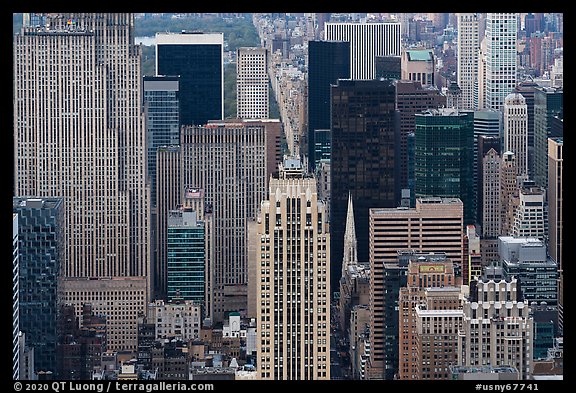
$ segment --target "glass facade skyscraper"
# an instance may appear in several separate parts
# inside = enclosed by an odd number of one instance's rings
[[[340,80],[332,89],[331,192],[331,202],[330,213],[332,238],[331,249],[331,282],[333,288],[337,288],[341,273],[341,265],[343,254],[343,241],[348,205],[348,193],[352,195],[358,243],[358,262],[368,262],[369,216],[369,208],[396,207],[400,198],[399,181],[399,114],[396,108],[396,89],[391,80]]]
[[[156,33],[156,69],[157,75],[180,75],[180,125],[204,125],[210,120],[223,120],[224,109],[223,70],[223,33],[190,33],[184,32],[180,34],[166,33]]]
[[[19,314],[20,330],[26,334],[27,343],[34,348],[34,367],[36,371],[56,371],[57,317],[58,291],[58,281],[63,257],[64,211],[63,198],[39,198],[13,197],[13,211],[19,215],[18,227],[19,271]]]
[[[171,211],[168,218],[167,237],[167,293],[169,301],[179,298],[185,300],[194,300],[203,305],[205,298],[205,232],[204,223],[197,219],[197,213],[186,208]]]
[[[311,171],[317,166],[321,157],[317,158],[315,154],[317,130],[330,130],[331,126],[330,103],[330,86],[337,83],[337,79],[346,79],[350,77],[350,43],[337,41],[310,41],[308,44],[308,56],[309,60],[308,71],[308,166]]]
[[[475,218],[473,183],[473,150],[474,112],[461,112],[451,109],[438,109],[416,114],[415,149],[415,197],[453,197],[461,199],[464,205],[464,224],[474,224]]]

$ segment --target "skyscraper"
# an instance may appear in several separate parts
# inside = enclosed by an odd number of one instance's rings
[[[191,207],[183,207],[178,210],[171,210],[168,217],[167,228],[167,296],[169,300],[181,299],[186,300],[194,300],[197,304],[204,305],[205,293],[206,248],[204,223],[198,219],[198,214]]]
[[[413,250],[425,253],[444,253],[456,264],[461,266],[464,259],[463,239],[464,232],[462,200],[454,198],[417,198],[415,208],[370,208],[369,235],[371,280],[370,281],[370,377],[376,379],[383,378],[392,379],[397,371],[397,360],[398,346],[390,346],[398,342],[393,336],[399,333],[389,330],[393,323],[388,320],[393,313],[394,306],[391,302],[388,285],[387,269],[389,264],[399,264],[398,259],[399,251]],[[397,269],[391,271],[397,273]]]
[[[548,141],[548,198],[548,231],[549,235],[548,244],[548,251],[550,256],[558,265],[559,272],[558,295],[559,327],[563,330],[563,254],[562,250],[563,238],[563,138],[549,138]]]
[[[249,219],[255,219],[258,206],[265,197],[269,174],[267,141],[274,140],[273,132],[268,135],[268,121],[247,121],[233,119],[225,121],[211,122],[204,126],[188,126],[183,129],[181,153],[182,167],[182,183],[204,189],[205,203],[212,208],[215,241],[214,278],[214,321],[222,321],[225,312],[247,309],[247,224]]]
[[[56,373],[57,316],[59,300],[59,283],[64,247],[64,213],[63,198],[15,198],[13,200],[13,211],[18,214],[19,286],[19,312],[20,330],[26,333],[28,344],[34,347],[34,370]]]
[[[180,132],[179,121],[179,77],[175,76],[143,76],[144,102],[146,117],[147,153],[147,175],[149,176],[151,188],[151,203],[154,217],[155,215],[156,199],[156,192],[157,188],[156,179],[156,156],[158,147],[162,146],[179,145]]]
[[[458,13],[457,55],[457,81],[462,93],[462,109],[476,109],[476,101],[475,96],[478,92],[478,60],[480,45],[480,39],[478,27],[479,21],[479,15],[476,13]]]
[[[156,33],[156,75],[180,75],[180,125],[204,125],[210,120],[221,120],[224,116],[224,82],[223,49],[224,44],[223,33],[184,32],[178,34],[170,33]]]
[[[460,198],[464,205],[464,224],[474,223],[475,217],[475,196],[473,192],[473,179],[472,175],[473,167],[473,112],[461,112],[451,109],[442,108],[434,110],[429,110],[415,115],[416,120],[415,137],[415,159],[414,163],[415,183],[415,197],[449,197]]]
[[[146,183],[146,137],[142,104],[140,47],[134,45],[133,15],[125,13],[54,13],[42,15],[45,24],[25,27],[14,38],[14,110],[15,194],[63,198],[64,218],[64,265],[62,271],[65,281],[101,277],[141,277],[145,288],[141,302],[145,303],[151,287],[149,188]],[[106,321],[126,331],[137,327],[126,324],[125,309]],[[110,347],[120,346],[119,336],[113,336],[109,342]],[[98,294],[106,289],[95,289]]]
[[[485,75],[486,81],[486,98],[485,107],[489,109],[494,109],[499,110],[503,108],[505,97],[516,87],[517,79],[517,13],[487,13],[486,26],[486,71]]]
[[[551,135],[553,118],[556,116],[563,118],[563,89],[541,87],[543,88],[537,88],[534,97],[534,174],[533,179],[537,185],[546,188],[548,183],[548,156],[548,139]]]
[[[414,157],[409,156],[408,151],[408,136],[414,133],[415,129],[415,114],[430,109],[436,109],[440,107],[446,106],[446,96],[441,94],[437,88],[432,86],[424,87],[421,82],[415,81],[399,80],[395,82],[396,90],[396,103],[400,118],[400,185],[401,189],[410,188],[412,198],[414,195],[413,173],[409,173],[408,163],[413,161]]]
[[[328,41],[308,41],[308,136],[307,140],[308,146],[308,166],[311,171],[319,164],[315,159],[316,133],[317,130],[330,130],[331,126],[331,111],[330,86],[337,83],[337,79],[348,79],[350,76],[350,42]]]
[[[433,302],[426,301],[433,297],[437,300],[435,306],[446,310],[458,310],[458,288],[451,291],[452,295],[445,293],[441,296],[434,295],[433,289],[441,289],[447,292],[449,287],[455,287],[455,276],[452,261],[443,253],[415,256],[408,264],[407,284],[405,288],[400,288],[398,304],[399,310],[399,328],[398,332],[399,340],[399,379],[404,380],[420,379],[424,377],[431,379],[447,379],[446,367],[442,367],[438,370],[441,361],[447,363],[455,357],[453,347],[456,338],[455,329],[446,330],[442,331],[442,335],[434,340],[433,348],[440,349],[445,358],[441,360],[437,358],[431,359],[431,364],[421,363],[423,357],[430,357],[428,348],[430,341],[425,330],[417,329],[417,320],[428,317],[421,312],[427,307],[416,308],[421,302],[433,308]],[[441,324],[437,324],[437,330],[443,329]],[[418,340],[418,331],[422,333]],[[418,349],[426,351],[419,353]],[[438,320],[429,322],[434,324]],[[425,287],[429,291],[424,291]],[[452,317],[457,318],[457,314]],[[416,345],[420,343],[420,348]]]
[[[533,341],[533,318],[529,316],[529,310],[528,303],[524,302],[519,288],[520,284],[516,278],[509,279],[481,277],[477,282],[471,283],[470,296],[464,301],[463,306],[464,315],[461,329],[458,335],[458,355],[456,365],[461,366],[481,366],[489,363],[492,367],[506,366],[516,367],[520,380],[528,379],[532,359]]]
[[[268,50],[265,48],[242,47],[237,49],[237,77],[236,81],[237,91],[237,117],[245,119],[267,119],[269,116],[269,92],[268,67]]]
[[[327,22],[325,25],[325,41],[345,41],[350,42],[350,77],[354,80],[370,80],[375,78],[375,60],[376,56],[400,56],[400,22],[383,22],[365,23],[343,22]]]
[[[398,116],[395,106],[395,88],[390,80],[357,81],[353,80],[339,80],[337,85],[332,88],[331,192],[331,204],[330,209],[332,242],[331,257],[331,267],[332,287],[337,288],[341,273],[342,251],[349,192],[353,199],[358,245],[358,262],[368,261],[368,231],[369,209],[377,207],[395,207],[399,199],[399,173],[398,150],[399,133]]]
[[[257,329],[258,378],[262,379],[283,380],[330,380],[330,374],[330,245],[330,235],[323,202],[317,199],[316,180],[313,175],[306,175],[299,160],[288,157],[280,167],[279,174],[270,180],[269,196],[260,205],[255,236],[259,242],[261,251],[257,253]]]
[[[545,190],[539,187],[533,186],[527,186],[525,185],[519,188],[519,203],[515,211],[513,225],[508,234],[517,237],[534,237],[543,241],[547,239],[548,234],[547,227],[547,219],[545,209]]]
[[[516,167],[518,175],[528,175],[528,129],[527,106],[524,97],[518,93],[512,93],[506,96],[503,108],[504,116],[504,151],[510,151],[514,153],[516,158]]]
[[[155,217],[156,221],[154,229],[155,231],[155,246],[154,277],[154,299],[166,299],[167,293],[167,222],[170,211],[178,208],[182,203],[182,194],[183,190],[182,177],[181,152],[179,145],[175,146],[158,146],[156,155],[157,185]]]
[[[20,361],[19,350],[19,335],[20,329],[19,316],[20,312],[19,307],[19,256],[18,239],[19,241],[18,233],[19,227],[18,222],[19,218],[17,213],[13,213],[13,249],[12,284],[12,316],[13,314],[12,326],[12,379],[16,380],[20,379],[20,369],[19,365]]]
[[[483,110],[474,110],[474,140],[473,157],[474,161],[473,168],[473,178],[474,182],[473,189],[476,196],[476,206],[479,214],[482,207],[481,203],[482,165],[482,155],[488,152],[489,148],[481,151],[479,146],[481,136],[497,138],[494,140],[490,139],[490,143],[498,141],[498,144],[502,136],[502,123],[501,114],[499,111],[483,109]],[[499,146],[497,151],[500,151]]]

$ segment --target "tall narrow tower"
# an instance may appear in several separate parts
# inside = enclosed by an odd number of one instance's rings
[[[461,90],[462,94],[462,109],[476,109],[475,96],[478,80],[478,60],[480,45],[480,40],[478,28],[479,21],[479,17],[477,13],[460,13],[458,16],[458,35],[457,46],[458,50],[457,57],[457,83]]]
[[[268,199],[262,201],[257,221],[256,237],[262,251],[257,253],[257,336],[258,378],[268,380],[330,380],[330,237],[324,202],[317,199],[316,179],[311,175],[305,175],[305,171],[298,159],[286,158],[277,175],[270,180]]]
[[[267,70],[268,68],[268,50],[264,48],[243,47],[237,49],[237,117],[245,119],[267,119],[269,116],[269,83]]]

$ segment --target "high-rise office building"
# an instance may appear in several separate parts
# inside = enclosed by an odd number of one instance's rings
[[[19,317],[20,312],[19,307],[19,253],[18,243],[19,241],[18,233],[19,227],[18,222],[19,218],[17,213],[13,213],[13,249],[12,284],[12,307],[13,305],[12,313],[13,317],[12,324],[12,379],[16,380],[20,379],[20,358],[19,354],[20,350],[19,345],[19,334],[20,330]]]
[[[179,145],[175,146],[162,146],[158,147],[156,156],[157,186],[156,200],[155,247],[154,276],[154,299],[166,299],[167,291],[167,224],[168,216],[170,211],[178,208],[182,203],[182,194],[183,190],[182,179],[181,151]]]
[[[475,108],[480,109],[484,109],[488,108],[486,98],[486,80],[487,58],[487,53],[486,44],[487,40],[484,34],[480,33],[480,47],[478,51],[478,76],[477,93],[475,96]]]
[[[461,266],[464,259],[463,237],[464,239],[463,205],[461,200],[453,198],[417,198],[415,208],[401,208],[370,209],[369,233],[370,267],[371,274],[370,287],[370,308],[371,312],[370,329],[370,377],[375,379],[384,378],[388,379],[393,378],[395,373],[393,355],[390,351],[397,352],[397,346],[391,349],[389,343],[394,341],[393,335],[398,333],[388,332],[388,320],[391,312],[388,308],[391,303],[388,290],[385,286],[387,281],[386,272],[387,264],[398,264],[398,252],[402,250],[413,250],[425,253],[444,253],[455,264]]]
[[[524,97],[518,93],[511,93],[506,96],[503,108],[504,118],[504,151],[510,151],[514,153],[516,158],[516,167],[518,175],[528,175],[528,125],[527,106]]]
[[[538,85],[538,84],[529,78],[517,84],[512,93],[520,93],[524,98],[527,106],[528,130],[528,174],[532,179],[534,168],[534,99]]]
[[[366,23],[344,22],[327,22],[325,25],[325,41],[345,41],[350,42],[350,77],[354,80],[370,80],[375,78],[375,58],[378,56],[400,56],[401,52],[400,31],[400,22],[382,22]]]
[[[59,300],[59,283],[61,270],[63,262],[64,242],[64,203],[63,198],[40,198],[14,197],[13,202],[13,212],[18,214],[19,288],[19,316],[20,330],[26,333],[28,345],[34,346],[34,370],[56,373],[57,316]]]
[[[517,70],[518,66],[517,62],[517,13],[487,13],[485,39],[486,37],[486,68],[485,72],[486,84],[485,99],[486,97],[485,107],[489,109],[501,110],[504,104],[505,97],[516,87],[517,79]]]
[[[423,87],[435,86],[435,57],[432,49],[404,49],[401,58],[401,80],[419,81]]]
[[[277,380],[330,380],[330,374],[330,235],[323,202],[317,199],[316,180],[313,175],[306,175],[298,159],[287,157],[279,169],[279,174],[271,179],[268,198],[261,202],[255,235],[260,245],[256,263],[257,315],[257,339],[258,379]]]
[[[520,179],[517,175],[515,154],[510,151],[506,151],[501,154],[502,160],[500,173],[501,197],[501,234],[510,234],[514,223],[514,213],[518,204],[519,192],[519,183]]]
[[[471,283],[469,296],[463,303],[464,316],[461,329],[458,335],[458,354],[456,366],[476,367],[489,364],[494,367],[507,366],[517,368],[519,379],[528,379],[532,360],[533,340],[533,318],[529,316],[529,305],[524,301],[516,278],[505,280],[501,277],[494,278],[482,277],[476,282]]]
[[[224,42],[223,33],[184,32],[180,33],[157,33],[155,38],[156,42],[156,75],[180,75],[180,125],[204,125],[210,120],[222,120],[224,115],[224,76],[223,53]]]
[[[439,374],[438,369],[434,370],[434,366],[438,367],[438,360],[433,358],[430,365],[421,363],[423,357],[429,357],[430,342],[425,329],[421,334],[420,341],[418,338],[416,306],[422,303],[427,304],[426,298],[434,297],[436,301],[436,307],[448,310],[457,310],[459,305],[458,295],[459,291],[456,287],[454,295],[434,296],[433,291],[426,297],[424,289],[444,288],[444,292],[449,287],[455,287],[455,276],[452,261],[443,254],[429,254],[425,256],[421,255],[409,261],[406,287],[400,288],[398,304],[399,311],[399,328],[398,332],[399,340],[399,362],[398,377],[402,380],[408,380],[419,379],[426,376],[431,379],[447,379],[445,368]],[[442,339],[437,339],[433,347],[442,348],[442,354],[448,357],[441,360],[447,362],[455,356],[450,353],[450,343],[454,344],[455,333],[454,328],[449,331],[443,331]],[[419,353],[419,349],[426,351],[426,353]],[[417,348],[419,344],[425,348]],[[427,318],[421,314],[420,318]],[[421,361],[417,361],[420,354]]]
[[[534,237],[543,240],[547,240],[548,235],[547,228],[547,220],[545,208],[545,190],[539,187],[523,185],[519,190],[519,203],[514,212],[514,221],[511,230],[508,235],[519,237]]]
[[[156,156],[158,148],[162,146],[179,145],[180,132],[179,121],[179,77],[175,76],[143,76],[144,103],[146,118],[147,168],[147,174],[150,180],[151,190],[151,195],[152,215],[155,216],[156,198]]]
[[[460,198],[464,205],[464,224],[470,224],[475,222],[475,196],[473,192],[473,179],[472,175],[473,167],[473,112],[463,112],[452,109],[441,108],[434,110],[428,110],[415,116],[415,159],[414,163],[415,191],[415,197],[449,197]]]
[[[92,304],[95,315],[106,315],[106,331],[107,349],[111,351],[137,351],[138,323],[138,315],[146,311],[148,283],[145,277],[134,276],[134,277],[77,278],[64,280],[61,285],[64,295],[62,302],[74,306],[75,313],[81,325],[83,321],[82,309],[87,300]]]
[[[551,258],[558,264],[559,274],[558,299],[559,324],[563,329],[563,263],[562,259],[563,227],[563,138],[548,138],[548,190],[547,194],[548,200],[548,252]]]
[[[473,179],[474,181],[473,188],[476,199],[477,214],[479,215],[482,207],[481,203],[482,179],[482,154],[484,154],[490,149],[486,149],[482,151],[479,148],[479,144],[481,136],[497,138],[499,142],[503,132],[501,112],[493,110],[483,109],[483,110],[474,110],[474,139],[473,156],[474,160],[473,169]]]
[[[563,89],[542,87],[536,89],[534,97],[534,174],[533,179],[539,187],[547,188],[548,176],[548,138],[551,137],[553,119],[556,115],[563,119]]]
[[[331,109],[330,86],[337,83],[337,79],[346,79],[350,78],[350,42],[336,41],[308,41],[308,136],[307,140],[308,146],[308,166],[311,171],[320,164],[315,158],[316,136],[316,130],[327,130],[328,134],[331,127]]]
[[[375,73],[376,71],[375,79],[386,78],[384,79],[401,80],[401,56],[376,56],[375,61]]]
[[[412,361],[412,369],[416,371],[414,379],[425,380],[444,380],[451,379],[450,366],[454,365],[457,355],[457,341],[458,333],[461,328],[463,313],[460,303],[460,287],[448,286],[446,287],[429,287],[422,290],[419,295],[421,302],[414,307],[411,316],[415,324],[415,332],[413,336],[416,342],[411,347],[416,349],[416,359]],[[411,343],[404,341],[402,344],[410,346]]]
[[[331,267],[332,287],[337,288],[340,277],[343,252],[342,248],[348,204],[348,194],[352,195],[358,243],[358,260],[363,262],[368,260],[368,231],[369,209],[379,207],[395,207],[399,199],[399,174],[398,145],[399,135],[398,114],[395,107],[395,88],[392,82],[388,80],[359,81],[351,80],[339,80],[337,85],[332,86],[332,130],[331,153],[331,204],[330,208],[332,244],[331,255]]]
[[[478,60],[480,44],[479,27],[479,17],[478,13],[458,13],[457,38],[457,83],[461,90],[462,98],[462,105],[461,109],[476,109],[476,101],[475,96],[477,92],[479,80],[478,79]]]
[[[533,301],[540,305],[543,302],[548,305],[556,305],[558,298],[557,286],[558,270],[558,264],[548,256],[545,243],[537,238],[525,237],[516,237],[502,236],[498,238],[499,260],[506,278],[516,277],[520,283],[520,289],[524,299],[527,304],[532,304]]]
[[[500,183],[500,170],[501,166],[500,143],[500,138],[497,136],[480,136],[478,140],[478,148],[477,165],[478,169],[477,182],[477,204],[478,210],[477,221],[481,226],[482,229],[481,234],[483,238],[494,238],[500,234],[501,225],[500,220],[500,192],[501,188]]]
[[[259,203],[265,198],[269,175],[268,159],[271,153],[267,148],[267,141],[275,139],[272,132],[268,135],[267,121],[244,121],[237,118],[228,121],[210,122],[204,126],[188,126],[183,129],[181,157],[183,170],[182,175],[182,183],[204,189],[205,203],[212,208],[215,244],[213,287],[214,321],[222,321],[225,312],[247,309],[247,224],[249,219],[255,219]]]
[[[432,86],[424,87],[421,82],[415,81],[399,80],[395,82],[396,90],[396,103],[400,118],[400,153],[399,157],[400,165],[400,188],[409,188],[411,192],[412,197],[414,193],[413,180],[408,169],[408,163],[413,161],[413,157],[409,156],[408,151],[408,136],[415,131],[415,114],[430,109],[435,109],[446,106],[446,96],[441,94],[437,88]]]
[[[151,288],[149,187],[146,183],[146,143],[145,120],[142,108],[141,49],[134,44],[134,15],[126,13],[54,13],[43,15],[44,25],[25,26],[14,38],[14,109],[15,195],[63,198],[64,218],[64,251],[62,272],[65,280],[101,277],[142,277],[148,285],[143,295],[148,296]],[[119,310],[115,323],[122,324],[124,310]],[[115,337],[108,341],[113,348],[119,344]],[[106,320],[111,325],[113,317]]]
[[[269,90],[268,67],[268,51],[266,48],[250,47],[242,47],[237,49],[237,77],[236,81],[237,91],[237,117],[245,119],[267,119],[269,116]]]
[[[205,293],[206,247],[204,223],[198,219],[198,215],[191,207],[183,206],[180,210],[170,210],[167,223],[167,296],[168,300],[180,299],[185,300],[192,300],[204,306]]]

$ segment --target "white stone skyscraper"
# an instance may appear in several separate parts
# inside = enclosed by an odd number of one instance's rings
[[[515,154],[516,160],[517,175],[528,175],[528,112],[525,98],[520,93],[511,93],[506,96],[503,108],[504,116],[504,151],[511,151]]]
[[[516,87],[517,79],[517,13],[487,13],[486,26],[486,65],[485,76],[486,80],[485,103],[485,108],[500,110],[504,104],[505,97]]]
[[[350,49],[351,53],[350,64],[351,79],[356,80],[370,80],[376,77],[375,61],[376,56],[401,56],[401,51],[400,30],[401,26],[401,22],[383,22],[365,23],[343,22],[327,22],[325,26],[325,35],[324,40],[329,41],[345,41],[350,42]]]
[[[150,190],[146,182],[146,138],[142,106],[141,71],[141,48],[134,44],[134,15],[126,13],[48,13],[33,15],[13,39],[14,120],[14,190],[16,196],[56,196],[64,198],[65,220],[63,277],[67,280],[110,277],[128,277],[145,281],[146,293],[150,292]],[[135,326],[127,326],[122,315],[108,317],[109,325],[123,330],[135,328],[125,335],[136,334]],[[123,344],[109,336],[111,348],[121,348]],[[107,291],[100,283],[96,292]]]
[[[478,85],[478,60],[480,45],[480,40],[478,27],[479,25],[479,17],[477,13],[458,13],[457,66],[457,83],[461,90],[462,109],[476,109],[475,98],[475,94],[477,94]]]
[[[259,246],[256,254],[257,348],[258,379],[269,380],[330,380],[330,236],[324,202],[317,198],[316,180],[313,175],[306,175],[301,162],[294,158],[286,158],[277,175],[271,177],[268,197],[261,202],[254,235]]]
[[[267,70],[268,68],[268,52],[266,48],[248,47],[237,48],[237,117],[245,119],[267,119],[269,116],[269,83]]]

